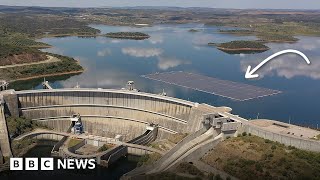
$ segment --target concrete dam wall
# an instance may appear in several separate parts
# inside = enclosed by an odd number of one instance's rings
[[[286,134],[284,134],[273,132],[268,131],[261,128],[255,125],[249,124],[243,124],[241,128],[239,128],[239,133],[245,132],[267,139],[281,143],[287,146],[293,146],[300,149],[317,152],[320,152],[320,142],[316,140],[308,139],[297,137],[292,137]]]
[[[96,89],[47,89],[45,90],[39,90],[17,91],[15,93],[19,102],[17,102],[20,115],[40,122],[56,130],[65,132],[70,126],[70,115],[80,113],[84,124],[85,131],[91,134],[102,136],[107,136],[112,137],[118,134],[124,135],[126,141],[143,134],[147,124],[152,123],[159,125],[159,129],[158,138],[164,138],[171,134],[179,132],[194,132],[202,127],[202,114],[214,111],[214,108],[210,110],[204,110],[198,107],[197,103],[182,100],[170,97],[146,93],[124,90]],[[14,102],[7,102],[13,105]],[[9,108],[9,112],[14,110]]]
[[[12,154],[10,146],[10,142],[8,134],[7,124],[5,118],[4,107],[0,99],[0,150],[1,156],[10,157],[12,156]]]

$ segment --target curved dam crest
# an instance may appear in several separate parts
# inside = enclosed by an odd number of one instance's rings
[[[140,135],[144,132],[146,124],[152,123],[159,125],[158,139],[162,139],[168,137],[168,135],[180,132],[192,132],[196,131],[202,127],[202,115],[210,112],[214,112],[215,108],[203,108],[197,103],[191,102],[170,97],[146,93],[125,90],[99,89],[47,89],[43,90],[11,91],[8,96],[12,96],[11,100],[7,97],[6,101],[11,107],[7,108],[11,114],[19,115],[39,122],[49,127],[61,132],[65,132],[70,125],[69,115],[80,113],[84,126],[84,131],[94,135],[100,136],[113,137],[120,134],[124,137],[124,140],[129,140]],[[19,112],[14,112],[16,107]]]
[[[27,118],[38,122],[52,129],[57,132],[69,132],[71,115],[80,114],[85,134],[96,136],[114,138],[121,136],[121,142],[130,142],[130,140],[135,140],[148,143],[140,143],[145,146],[151,141],[165,139],[171,134],[182,133],[188,133],[189,135],[176,144],[172,149],[163,156],[161,161],[166,161],[168,166],[160,167],[159,171],[163,171],[168,167],[172,167],[179,162],[192,158],[201,156],[225,138],[236,136],[240,133],[245,132],[288,145],[303,149],[314,151],[319,151],[320,145],[319,141],[309,139],[305,137],[298,137],[293,134],[289,135],[261,127],[245,119],[230,113],[231,108],[223,107],[216,107],[205,104],[200,104],[175,98],[130,90],[72,88],[74,89],[52,89],[20,91],[10,90],[2,91],[0,94],[2,112],[1,127],[6,127],[6,122],[4,114],[15,117],[23,116]],[[148,150],[144,147],[133,147],[123,144],[121,144],[111,151],[100,157],[104,164],[114,163],[117,159],[130,151],[143,151],[145,154]],[[9,157],[11,153],[9,140],[1,139],[1,149],[4,150],[2,154]],[[154,133],[145,134],[148,127],[154,125],[157,127]],[[139,174],[146,169],[139,169],[133,174]],[[65,153],[63,157],[73,156],[73,154]],[[65,147],[64,139],[58,142]],[[4,133],[3,137],[8,137],[8,133]],[[90,145],[91,140],[84,142]]]

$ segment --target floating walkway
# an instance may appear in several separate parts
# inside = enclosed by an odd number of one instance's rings
[[[195,90],[220,96],[239,101],[243,101],[257,98],[267,96],[269,96],[281,93],[281,91],[264,88],[259,87],[242,83],[224,80],[192,73],[183,72],[179,71],[180,72],[173,72],[159,73],[144,75],[142,77],[175,85],[188,88]]]

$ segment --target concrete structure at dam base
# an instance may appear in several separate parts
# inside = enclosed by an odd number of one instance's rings
[[[162,95],[139,92],[134,89],[91,89],[77,87],[70,89],[55,89],[49,88],[38,90],[31,90],[19,91],[3,89],[0,93],[0,157],[12,157],[10,142],[14,140],[23,140],[24,138],[53,139],[58,141],[51,152],[52,156],[58,156],[64,158],[95,158],[100,165],[108,166],[126,154],[143,155],[153,153],[159,153],[162,157],[152,165],[141,168],[137,168],[122,177],[129,179],[143,174],[154,173],[165,171],[175,166],[180,162],[197,160],[223,140],[245,132],[302,149],[320,152],[320,142],[309,138],[317,132],[303,134],[295,128],[284,123],[274,121],[268,126],[250,121],[230,113],[232,108],[224,107],[216,107],[205,104],[201,104]],[[22,117],[38,122],[50,129],[38,129],[11,139],[6,122],[6,116]],[[169,150],[165,152],[148,146],[151,142],[161,140],[178,133],[187,133],[188,135]],[[75,134],[71,130],[74,125],[71,119],[74,114],[80,114],[84,133]],[[96,150],[105,144],[109,144],[111,148],[103,151],[85,151],[90,148]],[[70,147],[69,142],[76,139],[80,142]],[[270,128],[269,126],[275,126],[278,128]]]

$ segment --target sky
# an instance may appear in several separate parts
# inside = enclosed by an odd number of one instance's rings
[[[320,9],[320,0],[0,0],[0,5],[21,6],[34,6],[57,7],[116,7],[141,6],[163,6],[186,7],[202,7],[223,8],[227,8],[246,9],[250,8],[263,9]]]

